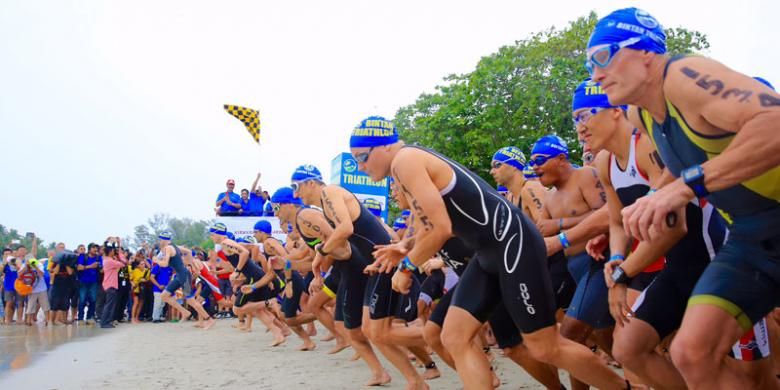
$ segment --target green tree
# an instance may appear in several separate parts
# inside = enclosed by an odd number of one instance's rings
[[[573,161],[580,162],[581,151],[571,119],[571,95],[575,87],[588,76],[584,65],[587,40],[598,19],[595,12],[571,22],[563,29],[552,28],[534,34],[530,37],[500,48],[497,52],[482,58],[471,73],[445,76],[443,85],[437,86],[434,93],[420,95],[414,103],[400,108],[393,119],[406,142],[431,148],[458,161],[488,180],[491,155],[500,147],[514,145],[529,153],[534,141],[544,135],[552,133],[559,135],[568,143]],[[670,53],[689,53],[709,49],[709,44],[704,34],[678,27],[666,30],[668,37],[667,42]]]
[[[168,231],[172,233],[174,243],[179,245],[209,247],[208,228],[212,222],[208,220],[195,220],[188,218],[181,219],[161,213],[157,213],[147,220],[147,224],[143,225],[139,225],[134,228],[134,235],[132,238],[133,246],[138,249],[145,244],[153,245],[157,240],[158,235],[164,231]],[[209,246],[213,247],[213,243]]]

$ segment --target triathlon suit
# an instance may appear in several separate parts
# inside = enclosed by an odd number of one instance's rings
[[[194,293],[192,289],[192,276],[185,266],[182,258],[180,249],[175,245],[171,244],[175,252],[175,255],[170,257],[169,262],[169,266],[174,270],[175,274],[171,280],[165,288],[171,295],[175,295],[176,290],[181,289],[186,300],[194,297]]]
[[[209,288],[214,297],[215,302],[221,301],[224,297],[221,293],[218,280],[209,270],[206,264],[204,262],[199,273],[199,278],[205,286]],[[209,290],[203,289],[207,294],[208,291]],[[201,294],[204,295],[204,293]]]
[[[334,321],[344,322],[345,329],[358,329],[362,326],[363,304],[363,298],[368,277],[362,271],[368,263],[361,255],[355,246],[350,241],[351,257],[346,260],[334,260],[330,273],[324,280],[323,291],[329,296],[336,299],[334,314]],[[313,248],[322,240],[304,236],[301,232],[304,242]],[[332,222],[325,217],[328,223],[333,226]],[[296,214],[296,225],[298,219]],[[300,227],[296,226],[300,232]]]
[[[780,165],[754,178],[729,188],[711,193],[707,198],[720,213],[728,225],[728,240],[705,270],[696,284],[688,304],[711,304],[719,307],[734,317],[745,332],[755,331],[755,325],[777,306],[780,295],[780,195]],[[703,163],[718,155],[729,146],[736,134],[730,133],[719,136],[706,136],[697,132],[689,126],[675,106],[666,99],[667,113],[663,123],[656,123],[650,113],[640,108],[640,116],[662,159],[672,173],[677,175],[686,168]],[[676,56],[667,63],[664,76],[670,64],[684,57]]]
[[[292,283],[293,292],[291,297],[287,297],[285,293],[285,289],[288,282],[285,277],[283,264],[281,268],[274,267],[274,271],[277,276],[275,283],[277,298],[281,306],[286,318],[293,318],[297,316],[297,312],[300,307],[300,301],[301,297],[304,292],[305,284],[302,276],[296,271],[292,269],[290,283]],[[276,262],[272,260],[268,253],[264,251],[266,257],[273,267]],[[281,257],[276,256],[274,259],[279,260]],[[280,242],[283,248],[284,243]],[[272,237],[270,239],[276,239]]]
[[[454,236],[460,238],[468,248],[474,252],[474,256],[461,278],[451,304],[467,311],[483,324],[502,302],[516,327],[525,334],[555,325],[555,313],[554,296],[546,263],[546,249],[543,239],[536,228],[521,211],[498,194],[495,189],[478,176],[457,163],[433,151],[413,146],[403,146],[407,148],[415,148],[435,156],[449,165],[454,173],[450,183],[440,191],[450,219]]]
[[[640,169],[636,157],[636,147],[642,134],[635,129],[631,136],[627,166],[624,169],[619,166],[617,159],[614,154],[610,154],[609,171],[610,180],[624,208],[631,205],[639,198],[646,195],[650,189],[649,179],[646,173]],[[629,283],[628,288],[638,291],[643,291],[664,267],[665,259],[663,256],[646,268]],[[632,244],[632,250],[635,250],[638,244],[638,240],[634,240]]]
[[[235,307],[241,307],[249,302],[256,302],[267,301],[273,297],[273,293],[269,287],[270,284],[257,288],[252,292],[248,294],[244,294],[239,288],[235,295]],[[240,273],[246,278],[245,285],[255,283],[264,277],[265,273],[261,267],[252,259],[248,259]],[[227,259],[235,269],[238,269],[239,254],[232,254],[226,257]]]
[[[360,208],[359,217],[353,221],[353,233],[348,239],[352,247],[352,257],[349,262],[357,265],[356,256],[363,261],[362,268],[366,266],[374,262],[373,252],[376,245],[385,245],[390,244],[390,237],[388,233],[374,215],[370,213],[360,201],[355,198]],[[369,315],[372,320],[381,319],[394,316],[398,311],[399,306],[403,304],[400,294],[392,290],[391,283],[392,273],[378,273],[367,278],[362,295],[362,305],[369,307]],[[349,305],[350,298],[355,299],[352,292],[357,290],[357,285],[353,286],[352,277],[343,272],[341,278],[340,293],[342,289],[348,296],[344,305]],[[326,219],[331,226],[335,228],[335,223],[324,214]],[[413,286],[417,280],[413,279]],[[413,297],[416,303],[417,297]]]

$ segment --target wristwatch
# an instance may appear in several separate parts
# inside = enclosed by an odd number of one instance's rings
[[[318,244],[315,248],[317,252],[321,254],[323,256],[327,256],[328,254],[328,252],[323,251],[322,248],[325,245],[323,244]]]
[[[619,266],[614,269],[614,270],[611,276],[613,283],[618,284],[627,284],[631,279],[620,266]]]
[[[688,187],[692,189],[697,198],[703,198],[710,194],[708,190],[706,189],[704,181],[704,172],[701,165],[695,165],[685,169],[681,172],[681,176],[684,182]]]

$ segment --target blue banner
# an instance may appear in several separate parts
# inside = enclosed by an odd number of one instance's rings
[[[358,170],[358,165],[350,153],[341,153],[332,160],[331,173],[331,183],[339,185],[356,195],[361,202],[367,198],[372,198],[378,201],[382,206],[382,218],[387,222],[388,213],[389,180],[386,178],[379,182],[374,182],[369,176]]]

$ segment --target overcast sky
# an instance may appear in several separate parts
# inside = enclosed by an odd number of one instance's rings
[[[124,236],[156,212],[199,219],[212,218],[214,201],[228,177],[236,179],[237,189],[249,187],[258,170],[264,174],[261,182],[270,192],[288,183],[293,168],[301,163],[314,163],[329,177],[330,159],[348,148],[348,132],[361,118],[374,114],[392,117],[399,107],[413,102],[420,93],[432,91],[446,74],[470,72],[481,57],[549,26],[561,27],[594,9],[600,16],[630,3],[602,1],[475,1],[466,3],[453,1],[281,1],[43,1],[4,0],[0,12],[0,126],[3,189],[0,193],[0,224],[37,233],[48,241],[65,241],[69,247],[115,235]],[[654,15],[666,27],[681,26],[706,33],[712,46],[709,54],[735,69],[780,83],[780,56],[775,41],[780,1],[743,1],[675,2],[641,1],[633,3]],[[224,102],[259,108],[262,120],[261,148],[253,143],[241,124],[222,110]]]

